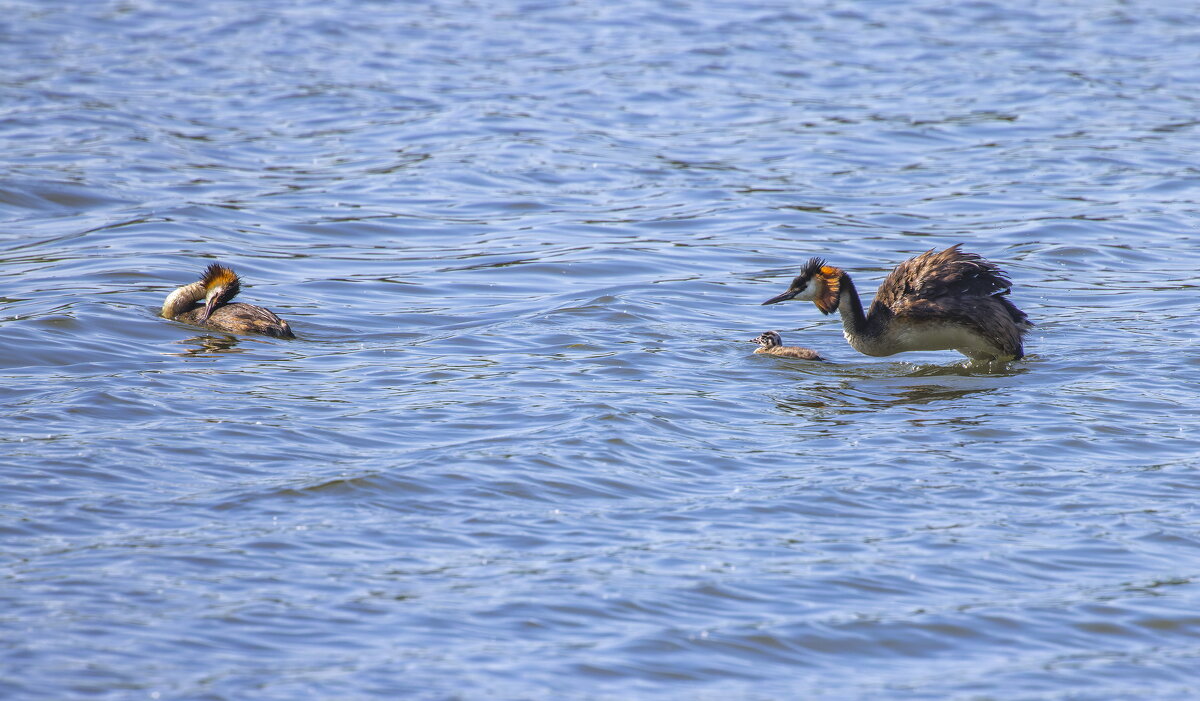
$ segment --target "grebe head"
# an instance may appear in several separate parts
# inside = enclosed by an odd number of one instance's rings
[[[202,324],[207,321],[216,307],[233,299],[240,291],[240,280],[237,274],[228,268],[213,262],[207,267],[201,280],[205,290],[205,307],[198,322]]]
[[[828,266],[824,260],[814,257],[807,262],[801,273],[791,283],[787,291],[762,303],[768,305],[790,300],[812,301],[823,314],[830,314],[838,307],[840,293],[840,283],[843,271],[835,267]]]
[[[766,331],[759,336],[753,339],[750,339],[750,342],[756,343],[764,348],[768,348],[782,345],[782,339],[780,334],[775,331]]]

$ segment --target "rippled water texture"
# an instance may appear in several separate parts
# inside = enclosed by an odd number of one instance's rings
[[[1194,698],[1200,688],[1200,497],[1197,339],[1200,19],[1168,2],[944,2],[458,2],[6,1],[0,27],[0,218],[0,442],[3,460],[0,587],[0,696],[17,699],[574,698]],[[1025,360],[1000,369],[968,366],[953,352],[866,358],[847,347],[837,322],[804,303],[764,306],[814,254],[852,271],[866,296],[901,259],[958,241],[1004,266],[1015,282],[1011,299],[1036,321]],[[291,322],[298,340],[224,336],[156,317],[165,294],[219,259],[245,276],[242,300],[267,306]],[[746,340],[769,328],[832,359],[824,364],[756,356]]]

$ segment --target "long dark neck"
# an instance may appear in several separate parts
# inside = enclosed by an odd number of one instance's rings
[[[861,337],[867,333],[867,319],[863,309],[859,295],[853,282],[848,274],[844,273],[840,276],[839,287],[839,300],[838,309],[843,322],[844,331],[848,337]]]

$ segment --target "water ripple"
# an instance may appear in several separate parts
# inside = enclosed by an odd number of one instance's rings
[[[1177,9],[1118,3],[720,3],[508,4],[205,3],[201,4],[14,2],[7,7],[0,129],[8,147],[0,198],[0,357],[6,517],[0,694],[8,698],[259,697],[975,697],[1192,697],[1198,634],[1195,393],[1197,120],[1194,23]],[[868,359],[847,347],[838,322],[803,304],[762,307],[815,254],[851,271],[866,295],[905,257],[958,242],[1001,263],[1014,280],[1012,299],[1036,321],[1023,362],[985,369],[943,352]],[[219,259],[245,276],[244,300],[272,308],[296,328],[296,341],[221,335],[157,317],[164,295]],[[746,340],[768,328],[831,359],[817,363],[753,355]]]

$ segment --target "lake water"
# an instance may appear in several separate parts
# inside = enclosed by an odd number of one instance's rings
[[[1195,698],[1200,692],[1200,357],[1197,346],[1200,251],[1200,18],[1169,3],[1107,0],[1048,2],[686,2],[232,2],[9,0],[0,23],[0,218],[0,500],[0,697],[16,699],[663,698]],[[763,307],[814,254],[851,271],[866,297],[898,261],[958,242],[1003,266],[1015,281],[1011,299],[1035,320],[1024,361],[989,370],[949,352],[866,358],[845,344],[839,323],[804,302]],[[297,340],[224,336],[157,317],[164,296],[218,260],[244,275],[242,300],[267,306],[292,323]],[[824,365],[753,355],[748,339],[769,328],[832,359]]]

